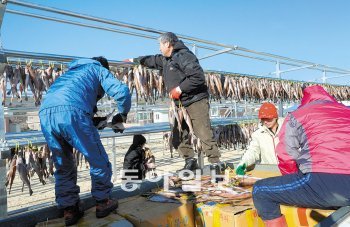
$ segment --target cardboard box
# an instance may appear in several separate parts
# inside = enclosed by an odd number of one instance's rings
[[[147,226],[148,227],[152,226],[161,227],[195,227],[194,218],[194,211],[192,203],[163,203],[147,201],[144,197],[137,196],[118,201],[119,203],[118,214],[122,216],[132,223],[134,226],[139,227]]]
[[[94,207],[86,211],[85,211],[84,215],[75,226],[87,227],[89,226],[93,227],[102,226],[109,227],[107,226],[120,227],[133,227],[133,225],[128,221],[124,218],[116,213],[117,212],[112,212],[111,214],[104,218],[100,219],[96,218],[95,207]],[[64,226],[65,220],[64,222],[64,218],[58,218],[60,219],[56,219],[43,222],[36,225],[38,227],[59,227]]]
[[[197,226],[221,227],[222,226],[238,227],[242,226],[247,227],[263,227],[264,225],[263,221],[258,215],[256,210],[251,206],[233,206],[226,204],[216,204],[211,202],[206,204],[197,204],[196,222]],[[281,212],[285,215],[287,222],[288,226],[298,227],[301,226],[313,226],[320,222],[327,217],[332,214],[335,210],[325,210],[302,208],[286,206],[281,206]]]
[[[282,214],[284,214],[286,218],[288,226],[313,226],[320,222],[327,217],[332,214],[335,210],[327,210],[315,209],[303,208],[288,206],[281,205],[281,210]],[[265,178],[277,176],[281,176],[280,172],[276,171],[268,171],[254,170],[250,172],[253,176],[258,177]]]
[[[228,226],[232,227],[237,226],[252,226],[254,225],[248,225],[254,221],[257,221],[256,218],[251,217],[253,212],[251,212],[252,206],[232,206],[228,204],[216,204],[211,202],[206,204],[197,204],[196,223],[197,226],[216,227]]]
[[[317,209],[303,208],[287,206],[281,205],[281,210],[282,214],[284,214],[286,218],[288,226],[314,226],[333,213],[336,210],[325,210]]]
[[[281,176],[281,173],[278,171],[273,171],[255,170],[255,169],[246,173],[255,177],[261,178],[265,178],[272,177]]]
[[[258,215],[254,207],[252,199],[248,199],[240,203],[240,206],[232,206],[228,204],[217,204],[213,202],[196,204],[196,216],[195,218],[197,226],[215,227],[224,226],[238,227],[242,226],[247,227],[263,227],[264,225],[263,221]],[[285,215],[288,225],[293,227],[304,226],[313,226],[320,222],[331,214],[336,210],[326,210],[302,208],[281,205],[281,212]],[[265,178],[270,177],[281,176],[280,172],[276,171],[270,171],[254,170],[248,173],[255,177]]]

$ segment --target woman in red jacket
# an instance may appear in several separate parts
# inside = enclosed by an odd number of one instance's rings
[[[280,210],[280,204],[302,207],[331,209],[350,205],[350,109],[338,102],[320,86],[316,85],[308,87],[303,90],[303,97],[299,108],[287,116],[279,135],[279,141],[276,151],[279,163],[278,165],[283,176],[265,179],[259,181],[254,185],[253,192],[253,196],[254,204],[259,214],[267,226],[286,226],[286,221]]]

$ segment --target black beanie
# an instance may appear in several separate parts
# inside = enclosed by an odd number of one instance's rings
[[[146,138],[142,135],[134,135],[133,140],[133,144],[136,145],[142,145],[146,143]]]

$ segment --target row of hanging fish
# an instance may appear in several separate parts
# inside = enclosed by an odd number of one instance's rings
[[[206,73],[205,76],[210,95],[212,100],[219,101],[222,99],[229,99],[239,101],[245,100],[250,101],[257,101],[268,100],[276,103],[278,100],[287,101],[296,101],[301,99],[303,95],[302,92],[302,86],[306,86],[311,85],[311,83],[307,83],[285,80],[277,80],[264,78],[260,78],[236,75],[227,75]],[[338,86],[326,84],[319,84],[322,86],[339,101],[350,99],[350,86]]]
[[[202,152],[202,147],[200,139],[195,135],[193,128],[192,122],[190,116],[185,107],[181,106],[176,106],[174,100],[171,100],[171,105],[170,105],[168,117],[171,130],[172,132],[175,128],[178,130],[180,137],[185,131],[185,129],[187,129],[186,131],[189,143],[192,145],[194,151],[198,152]]]
[[[258,122],[256,121],[250,121],[246,122],[243,122],[234,124],[226,125],[219,125],[214,127],[213,130],[214,137],[219,147],[223,147],[227,149],[233,148],[234,150],[239,149],[246,149],[249,144],[252,133],[258,128]]]
[[[111,71],[115,72],[115,77],[121,81],[128,85],[131,95],[135,89],[137,103],[139,103],[142,99],[146,102],[150,104],[154,104],[159,98],[163,101],[166,94],[165,90],[165,86],[162,74],[157,70],[151,70],[138,64],[138,66],[123,68],[119,68],[111,67]]]
[[[29,195],[33,195],[33,191],[31,185],[31,181],[36,173],[40,183],[41,182],[44,186],[46,183],[45,179],[47,179],[54,174],[54,167],[51,153],[47,145],[41,147],[29,146],[14,148],[11,150],[12,156],[8,161],[8,170],[5,185],[7,187],[9,187],[9,194],[11,193],[12,185],[16,175],[16,170],[22,182],[22,193],[26,184],[29,190]],[[83,161],[83,156],[77,150],[73,149],[73,158],[78,169],[79,165],[81,170]],[[90,168],[86,160],[85,161],[86,170]]]
[[[10,64],[6,64],[3,72],[0,76],[0,88],[2,92],[2,105],[5,106],[6,104],[6,96],[11,94],[11,97],[9,105],[11,106],[14,98],[17,98],[19,102],[23,102],[23,94],[24,96],[24,100],[28,102],[28,87],[29,87],[34,98],[35,106],[40,106],[43,95],[43,92],[48,90],[51,85],[62,73],[61,69],[57,68],[54,69],[53,65],[49,65],[46,69],[44,66],[38,68],[34,68],[31,64],[24,65],[26,66],[18,65],[13,66]],[[7,83],[10,83],[10,91],[6,91]]]
[[[227,125],[219,125],[213,128],[213,133],[219,147],[224,147],[227,149],[231,148],[238,149],[240,145],[240,149],[246,149],[250,141],[251,135],[258,127],[258,123],[259,122],[255,121],[244,122]],[[171,130],[170,133],[165,133],[163,136],[163,141],[166,151],[168,146],[171,153],[171,157],[173,157],[172,150],[173,152],[172,136],[172,132],[176,129],[181,136],[186,127],[188,134],[188,138],[189,143],[193,146],[193,150],[198,152],[202,151],[201,140],[194,134],[193,126],[189,114],[183,106],[177,107],[172,99],[169,111],[169,122]]]
[[[39,150],[37,150],[31,146],[16,148],[11,150],[12,152],[12,157],[9,161],[9,170],[7,173],[7,179],[5,185],[7,188],[9,185],[9,193],[10,195],[13,182],[16,174],[16,169],[22,182],[22,193],[25,185],[29,188],[29,195],[33,195],[33,191],[31,187],[31,178],[33,178],[35,173],[36,173],[38,177],[40,182],[44,185],[46,184],[44,178],[48,178],[49,174],[53,175],[53,161],[49,162],[49,166],[50,173],[48,170],[46,163],[46,159],[50,159],[50,153],[46,145]]]
[[[211,100],[220,102],[223,99],[229,99],[239,101],[245,100],[250,101],[255,101],[268,100],[274,102],[279,100],[286,101],[296,101],[302,99],[302,87],[306,83],[284,80],[278,80],[245,76],[237,74],[229,75],[210,73],[205,73],[205,80],[207,85]],[[43,65],[38,68],[34,68],[29,64],[24,66],[18,65],[13,66],[8,64],[0,78],[0,88],[2,91],[2,105],[5,105],[6,95],[11,95],[10,106],[15,98],[22,102],[24,94],[24,100],[28,100],[28,86],[33,94],[34,101],[36,106],[40,105],[42,99],[43,93],[48,90],[50,86],[62,73],[61,68],[55,68],[51,64],[45,69]],[[116,78],[128,85],[131,94],[136,93],[136,103],[143,101],[150,104],[154,104],[159,99],[164,100],[168,95],[165,88],[164,78],[160,71],[149,69],[140,65],[130,67],[110,67]],[[339,101],[350,99],[350,86],[338,86],[326,84],[321,84],[325,89]],[[10,82],[10,90],[6,92],[7,82]]]
[[[228,75],[209,73],[205,73],[205,80],[207,85],[211,100],[216,101],[220,101],[223,99],[229,99],[239,101],[245,100],[250,101],[259,101],[266,100],[276,102],[279,100],[286,101],[296,101],[302,99],[302,86],[312,85],[309,83],[285,80],[277,80],[273,79],[244,76],[238,74]],[[159,98],[163,99],[166,95],[164,81],[163,77],[158,70],[151,70],[138,64],[137,66],[125,68],[116,68],[112,69],[115,73],[116,77],[128,85],[132,94],[136,89],[137,103],[142,97],[146,102],[153,103]],[[350,100],[350,86],[340,86],[325,84],[321,84],[326,90],[338,100]]]

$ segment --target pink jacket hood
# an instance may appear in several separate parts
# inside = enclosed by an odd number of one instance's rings
[[[320,100],[325,101],[337,102],[335,98],[328,94],[322,86],[318,85],[312,85],[314,86],[310,86],[304,89],[303,93],[303,97],[301,101],[301,106],[302,106],[311,102]]]

